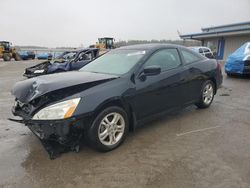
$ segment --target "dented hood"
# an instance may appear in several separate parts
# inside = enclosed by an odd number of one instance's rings
[[[95,85],[98,85],[98,82],[102,83],[109,80],[117,78],[117,76],[97,73],[85,72],[80,72],[78,71],[74,72],[70,72],[54,74],[47,75],[33,78],[22,81],[17,82],[12,89],[11,93],[20,101],[24,103],[27,103],[38,97],[50,92],[65,88],[82,84],[86,84],[90,83],[97,82]]]

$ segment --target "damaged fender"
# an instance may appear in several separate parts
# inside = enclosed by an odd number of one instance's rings
[[[75,71],[73,75],[72,76],[72,72],[61,73],[42,76],[42,77],[33,78],[18,82],[15,84],[11,92],[18,100],[24,103],[27,103],[41,96],[53,91],[79,85],[86,84],[94,83],[98,82],[102,83],[109,80],[117,78],[117,76],[111,75],[98,74],[98,76],[94,73],[87,73],[87,72],[83,74],[82,72]]]

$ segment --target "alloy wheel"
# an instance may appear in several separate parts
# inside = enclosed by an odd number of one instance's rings
[[[207,105],[208,105],[212,102],[214,93],[214,91],[213,87],[211,83],[209,83],[204,87],[203,94],[203,102]]]
[[[98,131],[98,137],[101,143],[107,146],[111,146],[114,145],[120,141],[124,133],[125,129],[125,121],[122,115],[116,112],[114,112],[106,115],[101,121]]]

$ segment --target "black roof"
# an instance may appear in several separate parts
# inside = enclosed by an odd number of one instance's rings
[[[84,49],[80,49],[77,51],[82,51],[95,50],[100,50],[97,48],[82,48]]]
[[[155,43],[152,43],[148,44],[144,44],[132,45],[120,47],[119,49],[138,50],[152,50],[160,48],[169,47],[173,47],[175,48],[180,47],[182,46],[173,44],[169,44],[165,43],[167,44]]]
[[[73,52],[74,53],[87,51],[91,51],[94,50],[92,51],[99,50],[98,48],[83,48],[81,49],[77,49],[64,51],[63,53],[69,53]]]
[[[115,39],[112,37],[101,37],[98,39]]]

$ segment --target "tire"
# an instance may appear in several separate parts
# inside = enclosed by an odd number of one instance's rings
[[[14,57],[15,61],[21,61],[22,59],[20,55],[16,53]]]
[[[2,55],[4,56],[3,57],[4,61],[10,61],[11,59],[10,55],[6,53]]]
[[[116,106],[112,106],[105,109],[98,114],[92,124],[92,125],[87,132],[87,141],[90,145],[90,146],[99,151],[104,152],[110,151],[118,147],[122,144],[126,137],[128,133],[129,127],[129,123],[127,113],[121,108]],[[117,118],[118,122],[116,123],[111,124],[115,117]]]
[[[198,103],[196,103],[196,106],[199,108],[208,108],[211,104],[213,101],[215,93],[215,87],[214,83],[210,80],[208,80],[204,82],[202,86],[201,95]]]

